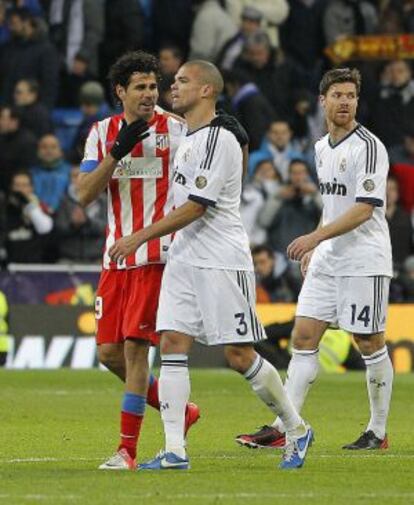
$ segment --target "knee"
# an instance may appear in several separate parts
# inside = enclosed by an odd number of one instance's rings
[[[381,333],[380,335],[354,335],[354,339],[358,347],[361,354],[365,356],[368,356],[376,352],[384,347],[385,341]]]
[[[98,356],[99,362],[112,371],[117,371],[123,369],[125,365],[123,350],[113,346],[109,345],[98,345]]]
[[[160,346],[160,351],[161,355],[166,354],[188,354],[191,346],[191,337],[181,334],[177,332],[164,332],[161,337]]]
[[[312,350],[318,348],[318,341],[314,339],[311,335],[306,334],[294,328],[291,338],[293,348],[297,350]]]
[[[227,345],[224,351],[226,359],[228,363],[231,368],[239,373],[244,373],[250,368],[254,361],[256,357],[256,353],[252,346],[235,346]]]

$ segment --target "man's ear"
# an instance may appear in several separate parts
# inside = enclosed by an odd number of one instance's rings
[[[124,101],[122,100],[126,97],[125,96],[126,91],[124,87],[118,84],[117,84],[115,88],[115,90],[116,94],[119,99],[119,100]]]

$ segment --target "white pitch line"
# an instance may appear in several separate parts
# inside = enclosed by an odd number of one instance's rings
[[[66,458],[46,457],[35,457],[6,459],[0,459],[0,465],[4,464],[33,463],[42,463],[57,462],[61,463],[81,461],[86,462],[102,461],[107,455],[103,455],[101,458],[71,457]],[[331,459],[335,458],[358,459],[407,459],[409,460],[414,459],[414,454],[344,454],[338,455],[310,454],[308,459]],[[239,460],[241,456],[229,455],[206,456],[199,455],[190,457],[193,460]],[[266,458],[271,459],[277,459],[280,453],[275,451],[273,454],[265,454]],[[255,458],[252,454],[252,460]]]

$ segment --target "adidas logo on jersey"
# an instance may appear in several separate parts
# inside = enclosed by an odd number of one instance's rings
[[[328,194],[326,195],[331,195],[346,196],[347,194],[347,189],[345,185],[341,183],[338,183],[337,179],[335,178],[334,177],[333,182],[324,182],[319,179],[319,188],[321,195]]]
[[[186,177],[182,174],[177,171],[176,171],[174,175],[174,182],[178,184],[185,185],[186,185]]]

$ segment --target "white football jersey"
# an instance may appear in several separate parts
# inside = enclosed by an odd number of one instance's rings
[[[353,230],[340,236],[321,242],[314,252],[309,268],[329,275],[340,276],[370,276],[379,275],[392,276],[392,265],[391,246],[388,225],[385,218],[386,196],[386,185],[389,163],[386,149],[380,140],[365,128],[359,124],[350,133],[335,145],[331,145],[328,133],[315,144],[315,160],[323,206],[322,221],[324,225],[333,221],[343,214],[357,202],[364,202],[374,205],[373,217]]]
[[[242,184],[242,150],[233,134],[223,128],[207,126],[186,134],[181,141],[174,160],[174,179],[173,186],[174,204],[176,208],[186,203],[189,199],[207,206],[207,210],[202,217],[177,232],[169,252],[169,258],[198,267],[234,270],[243,270],[252,271],[253,267],[248,238],[242,223],[239,210]]]

